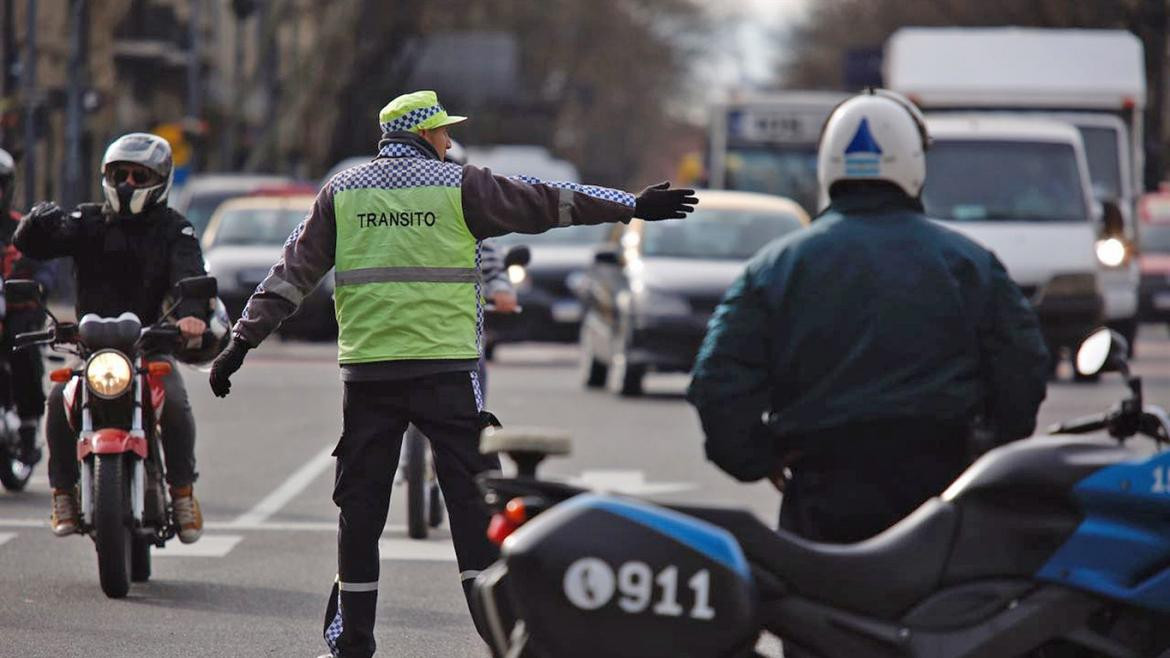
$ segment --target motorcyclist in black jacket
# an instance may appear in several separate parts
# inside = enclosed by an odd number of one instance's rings
[[[103,204],[82,204],[68,214],[51,202],[36,205],[15,232],[14,243],[24,253],[39,259],[70,257],[74,262],[77,294],[76,311],[78,319],[90,313],[109,318],[128,311],[136,314],[144,326],[158,322],[166,295],[181,278],[206,275],[201,249],[192,226],[166,203],[173,176],[171,148],[163,138],[143,133],[130,133],[111,143],[102,161]],[[167,475],[181,542],[195,542],[202,533],[202,516],[192,486],[196,478],[194,450],[195,423],[183,381],[176,367],[164,380],[167,398],[160,420]],[[63,402],[63,384],[56,384],[50,393],[46,431],[50,452],[48,470],[53,493],[52,529],[59,537],[78,531],[78,505],[74,486],[80,474],[75,455],[76,435],[69,425]],[[174,316],[185,339],[201,339],[207,327],[208,307],[196,300],[182,301]]]

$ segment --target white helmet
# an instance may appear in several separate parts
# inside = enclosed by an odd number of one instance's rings
[[[848,180],[889,182],[897,186],[912,198],[920,196],[926,175],[925,154],[930,142],[923,115],[908,99],[887,89],[872,89],[846,100],[832,111],[823,128],[818,150],[818,178],[821,208],[829,203],[829,191],[834,183]]]
[[[144,133],[130,133],[115,140],[107,149],[102,161],[102,188],[107,201],[114,212],[123,216],[138,215],[159,204],[165,203],[173,182],[173,168],[171,147],[165,139],[155,135]],[[149,172],[145,183],[135,180],[134,171]]]

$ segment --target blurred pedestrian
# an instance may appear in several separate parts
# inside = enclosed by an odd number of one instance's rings
[[[217,396],[229,393],[230,379],[247,354],[287,318],[330,268],[334,268],[339,354],[344,391],[342,436],[334,452],[337,462],[333,500],[339,506],[338,573],[327,607],[324,634],[332,656],[365,657],[375,653],[374,627],[379,573],[378,539],[384,527],[404,429],[412,422],[430,439],[446,505],[465,594],[478,573],[494,561],[498,553],[485,535],[489,517],[473,481],[478,473],[499,468],[498,457],[478,452],[479,433],[496,419],[483,408],[477,365],[482,349],[482,306],[476,268],[481,240],[511,232],[536,233],[562,226],[684,217],[697,201],[690,190],[656,186],[636,195],[604,187],[501,177],[471,165],[461,166],[443,161],[451,142],[447,128],[466,119],[448,114],[431,90],[395,97],[379,114],[382,138],[377,159],[337,173],[322,189],[310,214],[287,240],[282,256],[248,302],[229,345],[212,366],[210,385]]]
[[[769,477],[784,492],[780,526],[809,539],[828,542],[856,542],[878,534],[945,489],[968,465],[973,424],[981,417],[999,443],[1027,437],[1034,429],[1037,410],[1046,393],[1048,355],[1033,309],[992,252],[924,217],[920,197],[926,177],[925,152],[930,143],[922,115],[908,100],[884,90],[873,90],[844,102],[831,113],[820,139],[818,177],[827,208],[808,228],[768,245],[752,259],[714,314],[696,364],[687,397],[700,413],[709,459],[744,482]]]

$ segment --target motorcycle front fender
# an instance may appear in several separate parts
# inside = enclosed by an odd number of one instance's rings
[[[148,450],[146,439],[141,436],[136,436],[126,430],[114,428],[104,428],[95,431],[91,437],[83,437],[78,444],[78,459],[83,460],[91,454],[117,454],[129,452],[133,452],[143,459],[147,458]]]

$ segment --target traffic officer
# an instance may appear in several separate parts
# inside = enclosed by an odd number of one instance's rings
[[[330,268],[334,268],[339,357],[344,388],[342,434],[334,452],[337,460],[333,500],[339,508],[338,575],[326,611],[325,638],[333,656],[371,656],[375,650],[374,627],[379,571],[378,539],[384,527],[402,436],[408,423],[415,423],[430,439],[448,511],[460,574],[466,594],[474,577],[498,556],[485,535],[489,517],[474,484],[475,474],[499,468],[498,458],[478,453],[479,432],[495,418],[484,411],[476,369],[481,350],[482,305],[476,269],[479,240],[512,232],[539,233],[554,227],[627,221],[636,216],[649,220],[684,218],[697,201],[690,189],[670,189],[666,182],[636,195],[610,188],[496,176],[486,169],[443,162],[451,143],[447,128],[466,119],[446,113],[433,91],[420,91],[395,98],[379,112],[383,136],[376,159],[338,173],[321,190],[308,217],[289,236],[280,259],[249,300],[228,346],[212,366],[209,383],[218,397],[229,393],[230,379],[248,353],[288,317]]]
[[[818,175],[822,198],[830,205],[808,228],[768,245],[751,260],[712,316],[687,395],[700,414],[709,460],[744,482],[770,477],[784,493],[780,525],[807,538],[826,542],[855,542],[877,534],[944,489],[968,465],[971,429],[980,416],[998,443],[1023,438],[1034,430],[1037,410],[1046,393],[1048,356],[1034,311],[992,252],[924,217],[919,195],[928,179],[924,154],[930,142],[921,113],[905,98],[884,90],[872,90],[841,103],[828,118],[819,144]]]

